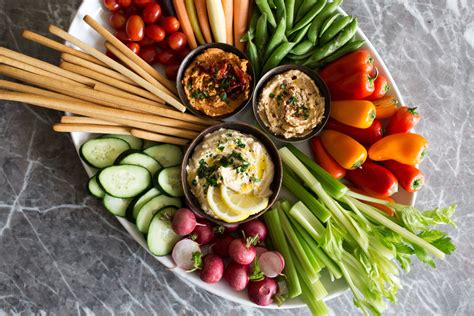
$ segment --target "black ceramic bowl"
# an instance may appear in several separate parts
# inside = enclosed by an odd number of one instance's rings
[[[320,133],[326,124],[329,118],[331,105],[331,101],[329,89],[321,77],[316,72],[309,68],[304,66],[291,64],[287,64],[276,67],[266,73],[258,82],[255,89],[252,104],[255,117],[261,128],[265,130],[266,132],[282,142],[297,142],[307,140],[315,136]],[[315,83],[319,89],[320,94],[324,97],[325,101],[324,117],[320,123],[316,126],[313,129],[310,133],[302,137],[285,138],[281,135],[274,135],[261,119],[258,113],[258,105],[260,96],[267,82],[275,76],[290,70],[298,70],[308,75]]]
[[[282,183],[282,163],[277,148],[269,137],[264,133],[258,129],[250,125],[237,122],[229,122],[209,127],[198,135],[190,145],[186,151],[181,167],[181,179],[187,204],[189,208],[197,214],[211,221],[221,225],[234,225],[244,223],[260,216],[271,207],[278,197]],[[206,135],[222,128],[236,130],[246,134],[251,135],[264,145],[274,165],[274,176],[273,181],[270,187],[272,191],[272,195],[270,196],[268,205],[265,209],[258,213],[253,215],[242,221],[234,223],[228,223],[210,216],[203,211],[202,210],[198,201],[192,192],[188,183],[186,167],[190,158],[191,158],[197,145],[201,143]]]
[[[255,86],[255,74],[250,61],[248,63],[247,72],[251,77],[249,99],[241,104],[241,105],[232,112],[221,116],[209,116],[202,112],[197,110],[190,104],[183,87],[182,81],[186,70],[193,61],[206,50],[210,48],[216,48],[221,49],[226,52],[232,53],[238,56],[239,58],[249,60],[245,54],[238,49],[230,45],[222,43],[212,43],[200,46],[191,51],[184,59],[181,63],[177,75],[177,86],[178,94],[182,102],[189,111],[198,117],[219,120],[227,118],[240,112],[251,102],[253,93]]]

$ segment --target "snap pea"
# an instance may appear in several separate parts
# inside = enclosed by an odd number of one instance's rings
[[[310,25],[307,25],[307,26],[301,29],[297,32],[292,35],[291,40],[293,42],[298,43],[302,41],[309,29]]]
[[[319,40],[319,44],[320,46],[325,44],[340,32],[346,26],[351,22],[353,18],[349,16],[339,16],[331,25],[322,35]]]
[[[289,54],[287,57],[292,60],[296,60],[304,62],[307,58],[311,57],[311,55],[315,52],[317,48],[313,47],[311,50],[304,54],[300,55]]]
[[[310,29],[308,31],[308,39],[312,41],[315,45],[316,44],[318,37],[319,31],[323,23],[339,6],[342,2],[342,0],[334,0],[333,2],[327,3],[325,7],[321,11],[316,18],[312,21]]]
[[[288,30],[292,28],[294,19],[295,5],[295,0],[287,0],[285,1],[286,19],[286,29]]]
[[[288,54],[295,45],[295,43],[291,42],[283,42],[275,49],[265,63],[262,70],[262,74],[263,74],[269,70],[279,65],[281,62]]]
[[[275,6],[274,0],[268,0],[269,7],[272,9],[276,9],[276,4]]]
[[[256,76],[258,79],[260,72],[260,63],[259,56],[256,45],[254,44],[252,40],[249,40],[247,44],[247,55],[252,66],[254,70]]]
[[[306,40],[303,41],[295,46],[290,52],[292,54],[297,55],[301,55],[306,53],[310,51],[314,46],[312,42],[306,39]]]
[[[268,38],[267,20],[267,16],[264,12],[259,18],[257,22],[255,34],[255,42],[259,53],[262,53]]]
[[[267,60],[268,58],[272,53],[275,48],[281,44],[285,37],[285,23],[282,18],[282,20],[278,25],[267,46],[264,55],[264,60]]]
[[[351,38],[355,35],[357,27],[357,18],[354,18],[353,21],[340,32],[338,34],[335,38],[321,47],[318,48],[314,53],[303,65],[309,66],[313,66],[317,64],[321,60],[329,56],[351,40]]]
[[[297,11],[296,18],[295,16],[295,21],[297,22],[310,10],[313,5],[317,3],[318,0],[304,0],[300,5]]]
[[[321,12],[324,7],[326,3],[326,0],[321,0],[319,1],[313,5],[309,11],[302,17],[292,29],[289,33],[290,34],[295,32],[309,24],[314,20],[317,15]]]
[[[279,21],[281,21],[284,17],[285,25],[285,29],[287,28],[286,23],[287,23],[285,1],[283,0],[274,0],[274,2],[276,6],[276,20]]]
[[[358,49],[364,45],[366,41],[362,40],[354,40],[356,41],[351,41],[347,43],[342,47],[332,54],[319,62],[317,66],[318,68],[323,66],[326,64],[330,63],[343,56],[353,51]]]
[[[319,33],[318,37],[321,38],[321,37],[326,31],[334,22],[337,19],[342,15],[338,13],[334,13],[328,17],[323,23],[319,32]]]
[[[263,13],[267,14],[267,19],[268,23],[274,27],[276,27],[276,21],[272,11],[269,4],[266,0],[256,0],[255,4],[256,4],[259,9],[261,13]]]

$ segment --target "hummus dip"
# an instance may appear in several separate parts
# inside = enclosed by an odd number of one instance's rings
[[[248,60],[240,58],[236,55],[217,48],[210,48],[195,58],[185,71],[182,82],[187,99],[193,108],[209,116],[219,116],[234,112],[237,108],[249,99],[251,77],[247,72]]]
[[[274,175],[274,165],[265,147],[252,136],[234,130],[222,128],[205,136],[204,140],[196,148],[186,167],[187,179],[193,194],[198,200],[203,211],[213,217],[229,222],[239,221],[263,210],[268,204],[268,199],[272,193],[270,188]]]
[[[265,125],[274,135],[280,135],[285,138],[302,137],[308,134],[321,122],[324,117],[324,107],[325,101],[314,81],[308,75],[301,71],[297,70],[290,70],[275,76],[266,83],[259,97],[258,104],[258,115]]]

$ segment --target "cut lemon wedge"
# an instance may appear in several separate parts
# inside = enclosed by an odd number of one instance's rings
[[[220,191],[222,199],[226,206],[236,213],[244,213],[250,215],[256,214],[266,208],[269,202],[268,198],[260,197],[256,196],[252,194],[244,194],[238,193],[222,185]]]
[[[235,212],[233,209],[229,208],[222,198],[221,191],[217,188],[210,186],[207,193],[207,202],[208,202],[212,212],[219,218],[226,222],[231,223],[239,222],[243,220],[250,216],[251,214],[247,212]]]

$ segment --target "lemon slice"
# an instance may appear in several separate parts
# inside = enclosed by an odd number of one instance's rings
[[[226,222],[231,223],[238,222],[244,220],[251,214],[247,213],[234,212],[234,210],[230,209],[223,200],[221,194],[220,190],[212,186],[209,186],[207,194],[207,201],[214,215]]]
[[[222,185],[220,191],[224,204],[229,208],[236,213],[244,213],[250,215],[256,214],[266,208],[268,204],[268,198],[263,197],[259,197],[252,194],[244,194],[238,193]]]

